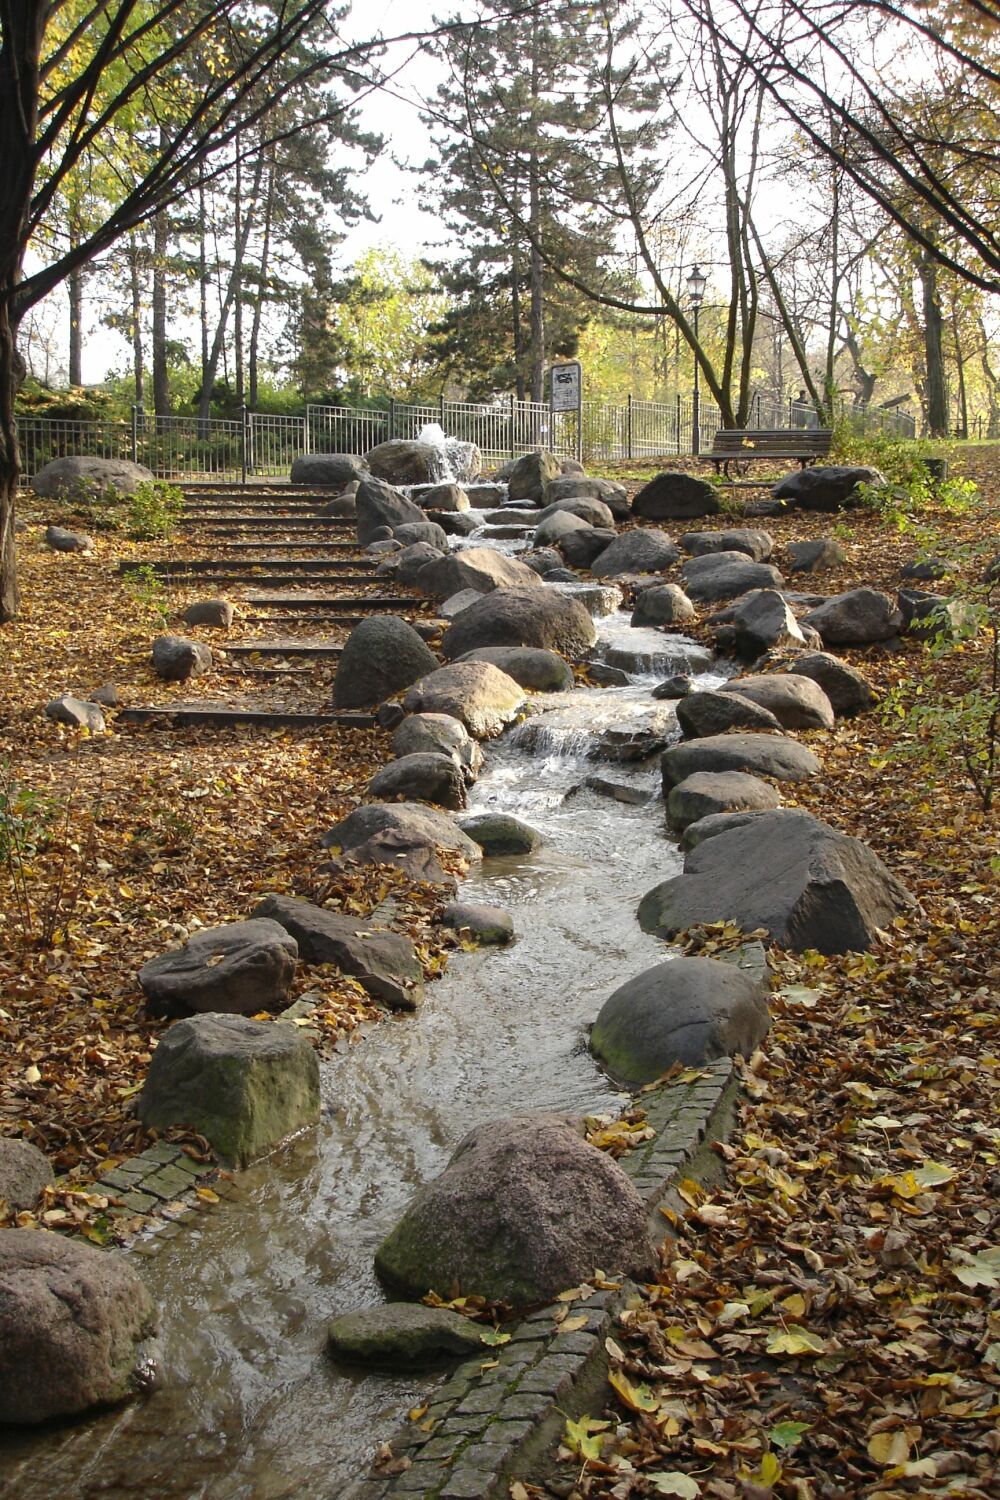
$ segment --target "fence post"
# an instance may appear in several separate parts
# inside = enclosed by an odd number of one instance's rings
[[[633,457],[633,398],[630,393],[627,398],[626,427],[627,457],[630,461]]]
[[[307,402],[305,410],[303,433],[303,453],[308,454],[312,452],[311,443],[311,422],[310,418],[311,410],[311,404]]]
[[[675,437],[676,447],[675,451],[679,455],[681,451],[681,432],[682,410],[682,399],[679,391],[675,398],[676,407],[675,420]]]
[[[515,415],[515,395],[511,393],[509,399],[509,425],[510,447],[510,458],[513,460],[516,456]]]
[[[247,406],[243,404],[240,408],[241,418],[241,442],[240,446],[241,458],[241,481],[244,486],[248,483],[248,473],[251,466],[251,456],[250,451],[251,433],[249,423],[249,414]]]
[[[134,402],[131,407],[131,460],[134,464],[138,464],[138,406]]]
[[[756,419],[756,425],[759,430],[762,425],[761,417],[762,401],[761,393],[758,391],[756,398],[756,410],[757,414]]]
[[[444,431],[445,409],[445,399],[443,393],[439,397],[438,405],[439,407],[439,424]]]
[[[395,438],[396,432],[396,403],[395,398],[389,397],[388,424],[388,439],[391,440]]]

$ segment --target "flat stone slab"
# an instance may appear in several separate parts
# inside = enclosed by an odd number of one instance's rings
[[[408,1303],[390,1303],[383,1306],[348,1313],[333,1319],[328,1328],[327,1351],[337,1361],[390,1369],[426,1367],[457,1356],[467,1356],[484,1349],[483,1326],[446,1309]]]

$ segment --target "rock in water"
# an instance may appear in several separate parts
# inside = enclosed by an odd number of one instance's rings
[[[487,548],[474,548],[470,547],[443,557],[428,565],[421,575],[419,585],[423,593],[447,599],[462,591],[471,589],[481,594],[487,594],[500,587],[542,588],[541,579],[534,571],[516,560]]]
[[[252,920],[266,919],[281,926],[297,944],[300,957],[309,964],[333,964],[343,972],[357,978],[370,996],[394,1009],[414,1011],[424,999],[423,970],[411,940],[402,934],[374,928],[370,919],[363,921],[289,896],[269,895],[252,911]]]
[[[467,783],[471,785],[476,779],[482,764],[482,752],[477,742],[473,740],[463,724],[452,716],[441,714],[412,714],[404,718],[394,732],[392,743],[393,754],[398,757],[422,753],[450,754],[462,769]]]
[[[184,681],[202,675],[213,667],[213,652],[207,644],[167,633],[156,638],[152,646],[152,661],[154,669],[158,676],[167,681]]]
[[[513,463],[508,476],[508,497],[510,501],[529,500],[540,505],[546,497],[547,487],[550,481],[558,478],[562,472],[558,460],[549,452],[537,452],[524,455]]]
[[[432,484],[442,477],[441,457],[436,447],[430,444],[408,439],[390,439],[372,448],[365,456],[365,461],[372,474],[377,478],[395,485],[411,485]]]
[[[405,523],[394,531],[394,538],[407,547],[419,542],[428,544],[439,553],[444,553],[448,546],[447,534],[439,524],[430,521]]]
[[[648,969],[618,988],[603,1005],[591,1033],[590,1049],[617,1082],[633,1087],[653,1082],[677,1062],[691,1067],[737,1053],[748,1059],[769,1030],[769,1015],[766,999],[766,970],[764,982],[733,964],[710,959],[680,957]]]
[[[671,789],[667,798],[667,814],[672,825],[680,830],[704,817],[722,812],[768,810],[780,806],[780,796],[770,784],[741,771],[693,773]]]
[[[456,616],[442,640],[442,652],[450,661],[482,647],[528,646],[553,651],[572,659],[585,653],[596,642],[596,631],[591,614],[580,600],[546,585],[535,588],[505,588],[494,591]]]
[[[316,1053],[307,1038],[292,1025],[255,1021],[242,1016],[208,1014],[177,1022],[160,1037],[139,1099],[138,1114],[144,1125],[161,1129],[182,1124],[205,1136],[222,1161],[241,1167],[274,1148],[282,1139],[319,1120],[319,1069]]]
[[[391,1303],[383,1306],[348,1313],[334,1319],[328,1327],[328,1351],[335,1360],[390,1370],[422,1368],[448,1358],[470,1357],[484,1348],[482,1326],[450,1310],[409,1303]]]
[[[458,659],[462,661],[470,660],[487,661],[500,669],[527,690],[537,692],[557,692],[572,689],[574,682],[572,669],[558,653],[540,648],[515,646],[511,647],[496,646],[479,648]]]
[[[451,903],[442,911],[442,925],[455,931],[465,940],[479,944],[504,945],[513,940],[514,934],[513,920],[509,913],[499,908],[486,905],[463,903]]]
[[[824,953],[868,950],[880,929],[914,905],[912,897],[865,843],[836,831],[806,812],[788,809],[763,813],[744,824],[707,838],[685,857],[684,873],[650,890],[640,903],[638,915],[643,930],[668,939],[691,926],[719,921],[731,921],[747,932],[763,927],[772,941],[796,952],[812,948]]]
[[[457,718],[474,738],[481,739],[496,736],[518,716],[525,703],[524,690],[511,678],[487,661],[457,662],[429,673],[408,690],[402,704],[407,713],[441,713]]]
[[[54,1181],[53,1170],[46,1156],[28,1140],[0,1136],[0,1198],[14,1211],[29,1210],[34,1208],[43,1190]]]
[[[187,1015],[196,1012],[218,1012],[248,1014],[280,1008],[289,992],[298,954],[296,943],[283,928],[273,921],[257,920],[233,923],[197,932],[181,947],[148,960],[138,974],[150,1014],[165,1016]]]
[[[322,846],[340,852],[350,853],[377,837],[389,833],[396,833],[415,842],[421,841],[441,851],[459,855],[469,863],[480,864],[483,854],[478,845],[462,831],[457,822],[446,814],[424,805],[412,803],[361,805],[326,833],[320,841]]]
[[[663,584],[646,589],[638,596],[631,620],[632,627],[685,624],[694,619],[696,614],[694,606],[681,588],[673,584]]]
[[[512,815],[501,813],[486,812],[465,817],[459,821],[461,829],[478,844],[486,856],[501,856],[522,855],[531,853],[543,843],[542,837],[536,830]]]
[[[149,1342],[156,1332],[156,1316],[149,1293],[124,1256],[49,1232],[0,1229],[0,1423],[33,1424],[117,1403],[150,1386],[153,1374],[153,1349]]]
[[[411,1297],[423,1297],[427,1292],[475,1294],[521,1307],[546,1302],[592,1275],[595,1269],[647,1278],[655,1264],[644,1201],[619,1166],[606,1154],[587,1144],[567,1120],[549,1115],[522,1115],[481,1125],[461,1141],[444,1172],[419,1191],[400,1222],[379,1247],[375,1263],[380,1276]]]
[[[398,617],[388,615],[363,619],[354,627],[345,644],[338,663],[333,692],[334,707],[342,709],[368,707],[394,695],[437,668],[438,662],[434,654],[408,622]]]

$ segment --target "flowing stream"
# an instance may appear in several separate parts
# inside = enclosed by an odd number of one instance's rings
[[[585,1046],[586,1027],[612,989],[662,956],[663,946],[639,931],[634,910],[645,889],[681,869],[676,845],[666,835],[656,757],[639,762],[592,759],[593,753],[627,757],[634,729],[658,732],[673,718],[672,707],[650,698],[653,683],[673,671],[699,671],[705,687],[721,680],[705,671],[707,655],[691,641],[629,626],[627,614],[599,618],[600,655],[630,669],[630,685],[538,696],[541,713],[487,746],[484,772],[470,795],[470,809],[513,812],[540,829],[546,842],[530,857],[488,861],[461,889],[462,898],[507,907],[519,934],[512,947],[456,953],[417,1017],[388,1019],[323,1066],[324,1113],[320,1126],[239,1176],[237,1196],[186,1228],[140,1267],[162,1314],[162,1384],[149,1399],[94,1418],[0,1438],[0,1492],[22,1500],[117,1497],[197,1500],[334,1500],[363,1469],[375,1448],[442,1377],[439,1373],[401,1377],[346,1371],[323,1353],[328,1318],[383,1299],[372,1269],[372,1254],[420,1184],[440,1171],[458,1140],[476,1123],[529,1108],[585,1113],[616,1110],[622,1100],[594,1065]],[[649,804],[629,805],[578,785],[593,775],[650,798]]]

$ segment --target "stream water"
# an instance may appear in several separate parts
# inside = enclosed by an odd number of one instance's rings
[[[545,843],[527,859],[489,861],[462,886],[462,898],[504,906],[514,915],[518,938],[510,948],[457,953],[418,1016],[388,1020],[323,1067],[324,1112],[320,1126],[240,1176],[238,1197],[203,1217],[141,1266],[162,1315],[163,1383],[148,1400],[88,1420],[0,1438],[0,1491],[20,1500],[68,1500],[73,1497],[209,1500],[334,1500],[362,1470],[374,1449],[442,1376],[435,1374],[400,1378],[338,1369],[324,1354],[325,1324],[332,1315],[382,1300],[372,1269],[373,1252],[420,1184],[439,1172],[457,1141],[476,1123],[529,1108],[589,1113],[616,1109],[621,1100],[594,1065],[585,1047],[585,1028],[612,989],[662,956],[662,946],[639,931],[634,912],[642,892],[681,867],[676,847],[666,836],[656,761],[605,764],[590,757],[612,731],[665,723],[673,709],[650,698],[652,683],[672,671],[704,669],[706,659],[694,642],[628,627],[627,614],[597,620],[603,657],[633,653],[630,685],[540,697],[541,714],[486,747],[486,768],[470,796],[470,809],[514,812],[543,831]],[[565,795],[594,774],[649,796],[649,805],[626,805],[590,790]]]

